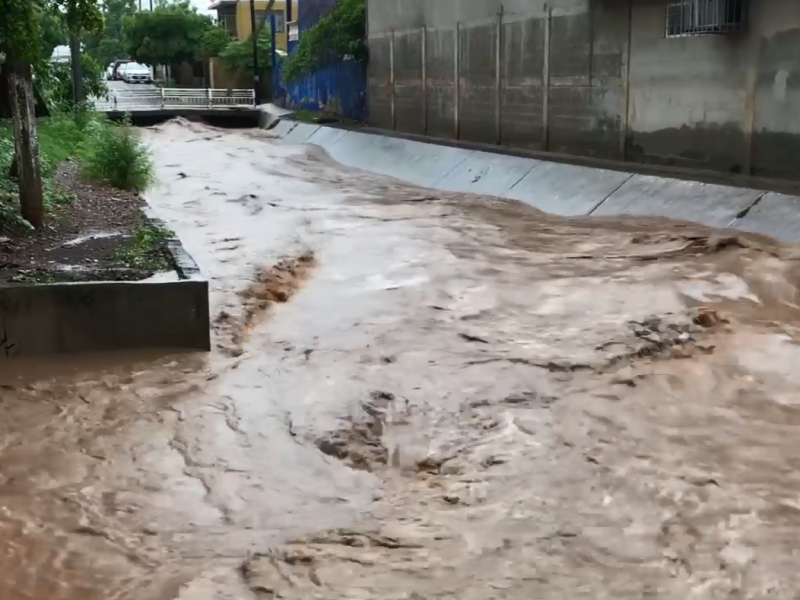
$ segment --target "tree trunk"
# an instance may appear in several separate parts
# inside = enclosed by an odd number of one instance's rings
[[[6,65],[11,93],[15,151],[19,183],[19,198],[22,217],[37,229],[43,225],[44,217],[43,192],[36,134],[34,101],[31,66],[26,63],[14,62]]]
[[[16,155],[16,151],[13,156],[12,161],[9,167],[8,175],[9,179],[15,180],[19,180],[19,162],[17,154]]]
[[[69,40],[71,60],[71,65],[73,92],[73,101],[76,106],[84,101],[84,95],[82,69],[80,41],[79,36],[71,34]]]

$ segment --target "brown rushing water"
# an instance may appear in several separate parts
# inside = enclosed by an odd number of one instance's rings
[[[766,240],[661,220],[562,220],[516,204],[424,190],[337,166],[318,150],[272,145],[262,132],[229,133],[176,121],[150,131],[161,182],[148,198],[183,240],[210,279],[215,349],[210,355],[88,357],[54,364],[5,363],[0,378],[0,599],[249,600],[262,597],[367,599],[794,598],[800,583],[794,567],[800,511],[800,479],[796,472],[800,393],[796,251]]]

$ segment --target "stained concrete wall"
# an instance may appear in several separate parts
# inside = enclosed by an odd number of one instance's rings
[[[0,288],[0,359],[68,353],[157,348],[209,350],[208,282],[196,280],[158,283],[119,282],[68,283],[41,285],[15,285]]]
[[[665,38],[665,0],[450,0],[368,0],[368,15],[371,58],[369,86],[370,120],[375,126],[414,133],[562,153],[787,178],[800,178],[795,159],[800,143],[800,4],[794,0],[753,0],[745,33]]]

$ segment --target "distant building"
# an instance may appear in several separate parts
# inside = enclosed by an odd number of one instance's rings
[[[69,46],[65,45],[61,45],[56,47],[53,52],[50,59],[51,62],[69,62],[71,58],[71,54]]]
[[[218,23],[233,37],[240,40],[247,40],[251,34],[250,0],[212,0],[209,6],[209,10],[216,11]],[[267,13],[268,0],[255,0],[256,20],[259,25],[269,24],[271,15],[275,15],[276,25],[276,47],[285,51],[287,47],[287,24],[289,20],[287,14],[288,2],[284,0],[276,0],[271,11]],[[298,0],[292,1],[293,15],[297,15]]]

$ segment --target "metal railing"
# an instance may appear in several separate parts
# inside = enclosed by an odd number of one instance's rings
[[[255,108],[255,91],[251,89],[194,89],[172,88],[154,88],[140,89],[130,86],[121,93],[117,90],[110,90],[107,97],[95,99],[95,106],[98,110],[107,112],[114,111],[175,109],[220,109]]]
[[[701,35],[733,33],[742,31],[745,27],[747,0],[670,0],[666,6],[666,24],[665,37],[669,38]]]

